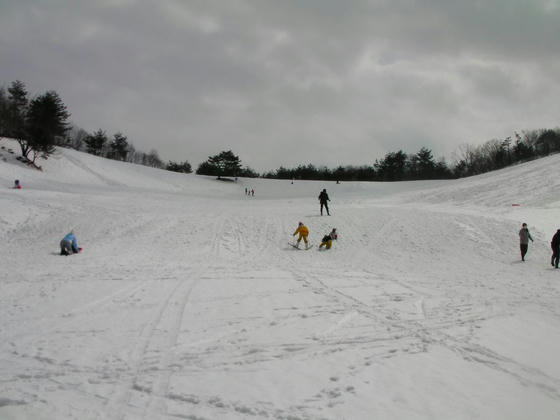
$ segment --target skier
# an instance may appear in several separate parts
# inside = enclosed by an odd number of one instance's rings
[[[333,228],[331,232],[323,237],[321,244],[319,245],[319,249],[321,249],[324,245],[326,249],[330,249],[332,245],[332,241],[337,239],[337,233],[336,228]]]
[[[559,228],[553,237],[551,242],[551,246],[553,254],[551,260],[551,265],[555,267],[555,268],[559,268],[560,246],[560,230]]]
[[[528,249],[528,245],[529,239],[534,243],[533,239],[530,234],[526,223],[523,223],[522,226],[521,230],[519,232],[520,244],[520,248],[522,261],[526,261],[524,259]]]
[[[323,189],[318,197],[318,198],[320,202],[320,211],[322,216],[323,214],[323,205],[325,208],[328,216],[329,215],[330,215],[328,206],[327,202],[330,201],[329,197],[326,191],[326,189]]]
[[[19,180],[17,178],[14,182],[14,187],[12,188],[17,189],[21,189],[21,185]]]
[[[298,223],[298,227],[296,230],[293,234],[293,236],[299,234],[299,236],[297,240],[296,247],[300,248],[299,247],[299,242],[303,239],[305,244],[307,248],[308,244],[308,240],[307,238],[309,233],[309,229],[301,222]]]
[[[70,255],[74,253],[79,253],[81,249],[78,247],[76,237],[73,230],[72,230],[61,240],[60,245],[61,248],[60,255],[64,255],[66,256]]]

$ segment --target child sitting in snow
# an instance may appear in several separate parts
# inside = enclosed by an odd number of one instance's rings
[[[78,253],[82,250],[78,246],[75,234],[73,229],[60,241],[60,249],[61,247],[60,255],[70,255],[76,253]]]
[[[330,249],[332,245],[332,241],[337,239],[337,233],[336,228],[333,228],[331,232],[323,237],[322,241],[319,247],[321,249],[324,245],[326,249]]]

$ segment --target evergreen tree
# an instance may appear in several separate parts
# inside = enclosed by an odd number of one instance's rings
[[[228,151],[223,151],[217,155],[211,156],[205,163],[200,165],[197,171],[197,174],[208,175],[217,175],[219,179],[222,176],[238,176],[241,166],[241,162],[238,156],[237,156],[230,150]]]
[[[204,162],[200,163],[196,171],[196,174],[199,175],[218,176],[218,170],[216,166],[207,161]]]
[[[24,83],[18,80],[15,80],[8,89],[9,94],[7,108],[7,136],[18,139],[26,137],[25,122],[28,104],[27,92]]]
[[[256,178],[259,176],[258,173],[251,168],[247,166],[244,168],[240,169],[237,175],[237,176],[249,178]]]
[[[47,91],[46,93],[37,97],[30,102],[27,114],[26,122],[28,138],[26,141],[27,153],[23,155],[29,160],[34,163],[36,158],[39,153],[46,157],[52,153],[57,142],[64,136],[68,129],[68,120],[70,114],[58,94],[54,91]],[[33,152],[33,156],[30,160],[30,152]],[[22,146],[22,154],[24,149]]]
[[[379,178],[386,181],[395,181],[402,180],[405,175],[407,156],[401,149],[397,152],[387,153],[385,157],[382,161],[376,161],[374,165],[375,170]]]
[[[418,153],[414,156],[417,164],[417,171],[415,179],[429,179],[433,178],[436,166],[432,153],[432,151],[424,147],[422,147]]]
[[[85,140],[87,153],[93,154],[94,155],[101,156],[104,147],[107,142],[107,136],[105,132],[101,129],[99,129],[91,135],[86,138]]]
[[[31,147],[28,141],[28,136],[26,124],[26,118],[29,102],[27,97],[28,93],[23,82],[17,80],[12,83],[8,89],[8,96],[4,106],[4,111],[2,121],[2,134],[0,135],[16,139],[21,149],[22,156],[27,158],[31,151]]]
[[[523,141],[518,133],[515,133],[516,141],[513,147],[513,153],[517,161],[523,161],[531,158],[535,155],[532,146],[528,145]]]
[[[186,161],[182,163],[178,163],[171,161],[170,160],[166,167],[166,170],[171,171],[182,173],[192,173],[192,169],[190,163]]]
[[[560,132],[549,129],[545,129],[547,130],[542,130],[535,144],[540,155],[547,155],[556,152],[560,150]]]
[[[4,86],[0,86],[0,137],[6,136],[6,123],[9,104],[8,100],[8,96],[6,90]]]
[[[128,146],[127,137],[123,135],[119,131],[119,133],[114,134],[114,138],[110,145],[111,150],[110,157],[117,160],[125,161],[128,153]]]

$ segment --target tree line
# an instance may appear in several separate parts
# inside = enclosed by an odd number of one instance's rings
[[[401,150],[387,153],[383,159],[376,159],[373,165],[351,166],[341,166],[331,169],[324,166],[318,167],[311,164],[301,165],[291,169],[281,167],[275,171],[268,172],[262,175],[267,178],[350,181],[396,181],[461,178],[479,174],[499,169],[519,163],[560,152],[560,128],[552,129],[526,130],[521,133],[514,133],[514,138],[496,139],[490,140],[480,146],[474,146],[466,144],[459,147],[455,154],[456,158],[450,166],[443,158],[436,160],[430,149],[423,147],[415,154],[408,154]]]
[[[30,99],[24,83],[18,80],[11,83],[9,87],[0,86],[0,136],[12,138],[18,142],[21,150],[21,160],[37,167],[36,162],[37,157],[48,158],[54,151],[56,146],[67,147],[102,157],[144,165],[178,172],[191,173],[192,169],[189,161],[164,163],[154,148],[148,153],[137,150],[134,146],[121,131],[109,136],[102,128],[90,134],[85,130],[70,123],[69,119],[71,115],[66,106],[56,91],[51,90]]]
[[[383,159],[375,161],[374,165],[351,166],[340,166],[332,170],[326,166],[318,167],[310,164],[306,165],[300,165],[293,169],[288,169],[281,167],[275,171],[263,174],[267,178],[347,181],[392,181],[434,179],[445,179],[453,177],[453,173],[447,166],[444,160],[435,161],[431,151],[423,146],[418,153],[408,155],[402,151],[387,153]]]
[[[560,128],[522,131],[522,134],[514,133],[515,141],[510,137],[503,139],[493,139],[479,146],[461,145],[455,153],[457,159],[449,166],[443,158],[436,160],[431,150],[423,146],[417,153],[408,154],[401,150],[387,153],[383,159],[376,159],[373,165],[350,166],[339,166],[333,169],[323,166],[316,167],[312,164],[302,164],[290,169],[281,166],[278,170],[266,172],[260,175],[248,167],[242,169],[239,158],[230,150],[211,157],[207,161],[200,164],[196,172],[201,175],[226,176],[259,177],[274,179],[320,180],[341,181],[400,181],[461,178],[479,174],[560,152]]]
[[[327,167],[302,164],[290,169],[282,167],[260,174],[248,167],[242,167],[240,158],[230,150],[218,153],[198,165],[196,174],[223,177],[259,177],[279,179],[330,180],[343,181],[396,181],[461,178],[495,170],[518,163],[560,152],[560,128],[523,131],[505,139],[493,139],[479,146],[461,145],[455,153],[457,159],[449,166],[443,158],[436,160],[431,150],[423,146],[417,153],[408,154],[401,150],[387,153],[382,159],[376,159],[372,165]],[[58,94],[53,89],[29,99],[24,82],[14,80],[8,88],[0,86],[0,136],[14,138],[20,144],[22,160],[34,165],[38,156],[46,158],[53,152],[56,146],[68,147],[102,157],[185,173],[192,173],[192,167],[188,161],[163,163],[155,148],[147,153],[137,150],[123,133],[118,132],[110,136],[101,128],[91,134],[69,122],[70,114]]]

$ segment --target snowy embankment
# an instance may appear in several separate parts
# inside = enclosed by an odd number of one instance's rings
[[[236,183],[220,182],[210,178],[172,173],[103,159],[63,148],[42,164],[42,173],[23,166],[6,149],[16,149],[14,142],[0,139],[0,222],[2,266],[0,270],[0,419],[228,419],[263,418],[294,419],[560,419],[560,369],[556,360],[560,350],[560,272],[550,266],[549,240],[559,226],[560,156],[553,156],[486,175],[455,181],[388,183],[335,183],[241,179]],[[330,251],[298,251],[287,245],[300,219],[310,228],[313,245],[334,226],[341,235]],[[73,227],[84,253],[69,257],[58,256],[58,241]],[[520,263],[517,234],[522,220],[527,222],[534,238],[526,263]],[[325,187],[330,195],[331,217],[320,216],[317,195]],[[15,178],[21,181],[23,190],[10,190]],[[255,197],[244,196],[245,187],[255,189]]]

